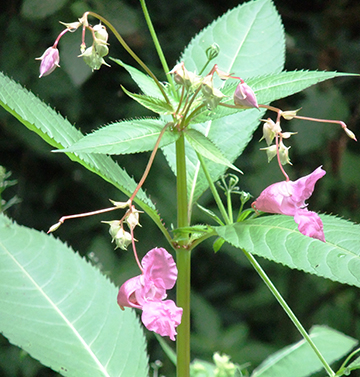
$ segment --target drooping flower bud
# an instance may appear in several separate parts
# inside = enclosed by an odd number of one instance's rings
[[[263,136],[260,141],[263,139],[265,139],[268,146],[271,144],[275,136],[281,132],[281,128],[279,123],[275,123],[271,118],[266,119],[268,120],[262,120],[265,122],[263,126]]]
[[[108,34],[105,27],[103,25],[99,24],[93,27],[95,39],[94,40],[94,46],[97,53],[101,58],[107,55],[109,51],[107,40],[108,40]]]
[[[209,109],[212,110],[216,108],[219,105],[220,101],[226,96],[218,89],[213,87],[213,84],[212,75],[207,75],[203,80],[201,88],[204,99],[204,101]]]
[[[286,147],[281,140],[279,147],[279,158],[282,165],[284,165],[288,164],[292,165],[289,158],[289,152],[290,147]]]
[[[110,224],[110,227],[109,232],[112,238],[112,242],[116,242],[116,248],[119,248],[123,250],[126,250],[128,245],[131,243],[132,237],[131,239],[131,234],[128,232],[124,231],[122,224],[122,222],[118,220],[113,220],[115,221],[102,221],[103,223]]]
[[[241,81],[236,88],[234,95],[234,101],[235,105],[241,108],[259,108],[255,94],[253,91],[245,82]]]
[[[262,150],[266,151],[268,162],[269,163],[277,154],[277,149],[276,145],[271,145],[271,146],[264,148],[260,148],[260,150]]]
[[[174,74],[174,81],[178,84],[183,86],[187,89],[191,88],[195,88],[200,84],[201,80],[201,78],[194,73],[187,70],[185,67],[183,62],[176,64],[174,67],[169,73]]]
[[[93,29],[95,37],[104,43],[106,43],[108,40],[108,34],[105,26],[101,25],[102,24],[98,24],[94,26]]]
[[[140,211],[138,211],[135,209],[133,209],[128,216],[127,216],[125,220],[128,225],[130,229],[134,229],[137,225],[138,226],[142,227],[141,226],[139,222],[139,215]]]
[[[85,63],[92,68],[93,72],[95,70],[99,70],[102,64],[107,65],[105,66],[110,66],[110,65],[106,63],[102,56],[100,56],[96,49],[93,45],[85,50],[79,57],[82,57]]]
[[[35,59],[37,60],[41,60],[40,69],[40,73],[39,78],[46,76],[53,72],[59,65],[60,58],[59,55],[59,50],[57,48],[51,47],[50,47],[45,51],[41,57]]]

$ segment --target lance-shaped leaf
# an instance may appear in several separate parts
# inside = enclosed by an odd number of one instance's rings
[[[109,377],[148,376],[148,369],[144,335],[134,311],[128,309],[121,311],[117,304],[117,289],[100,271],[52,236],[13,223],[3,215],[0,216],[0,332],[6,336],[10,342],[22,348],[45,365],[66,376],[73,377]]]
[[[250,377],[289,377],[289,366],[291,366],[291,377],[307,377],[323,369],[322,364],[309,345],[304,339],[292,345],[284,348],[265,359],[263,363],[254,370]],[[358,341],[337,331],[325,326],[314,326],[310,331],[309,335],[329,365],[349,353],[353,347],[355,347]]]
[[[219,149],[207,138],[200,132],[194,129],[188,129],[185,133],[186,139],[196,152],[202,156],[214,162],[231,168],[241,173],[243,172],[239,169],[227,160]]]
[[[231,72],[244,79],[274,73],[279,73],[283,69],[285,48],[283,26],[273,4],[270,0],[255,0],[241,5],[228,12],[208,26],[193,39],[180,58],[184,63],[187,70],[199,73],[207,61],[206,49],[216,42],[220,50],[218,57],[211,63],[217,64],[222,71]],[[230,162],[234,161],[241,153],[250,140],[254,131],[257,127],[264,111],[251,109],[219,119],[197,125],[196,129],[201,132],[213,142]],[[196,155],[190,151],[187,155],[187,170],[188,194],[190,206],[195,203],[201,194],[207,189],[208,185]],[[169,146],[162,149],[174,173],[176,170],[175,147]],[[209,169],[210,175],[214,181],[225,171],[225,167],[214,163]],[[226,84],[222,84],[221,89]]]
[[[153,149],[157,141],[160,134],[165,126],[164,121],[156,119],[146,118],[144,119],[137,119],[113,123],[97,130],[92,133],[87,135],[66,149],[58,150],[58,152],[71,152],[111,154],[125,154],[149,151]],[[175,129],[173,130],[169,127],[161,137],[160,146],[164,146],[174,142],[178,139],[179,135]]]
[[[175,112],[175,111],[172,105],[162,99],[145,95],[141,95],[133,93],[132,93],[127,90],[122,86],[121,86],[123,90],[128,96],[136,101],[144,107],[145,107],[158,114],[164,114],[162,115],[171,114]]]
[[[0,73],[0,105],[15,117],[29,129],[37,134],[52,146],[60,149],[68,147],[81,139],[84,135],[59,114],[44,103],[32,93],[23,88],[12,80]],[[71,153],[66,153],[70,159],[79,163],[89,170],[100,176],[106,181],[110,183],[130,197],[135,189],[137,184],[127,173],[124,169],[120,168],[118,164],[108,156],[82,153],[75,154]],[[164,227],[154,205],[141,188],[136,196],[135,201],[154,221],[166,237],[168,237],[167,231]]]
[[[291,268],[300,270],[342,283],[360,287],[360,225],[328,215],[320,215],[323,222],[326,243],[303,235],[298,231],[297,226],[292,217],[281,215],[272,215],[244,221],[222,227],[214,228],[218,235],[237,248],[243,249],[255,255],[263,257]],[[232,249],[227,251],[236,259],[241,251]]]
[[[12,80],[0,73],[0,104],[29,129],[37,134],[53,147],[60,148],[64,148],[68,147],[85,136],[58,113],[45,104],[32,93],[23,88]],[[80,163],[88,169],[99,175],[117,187],[124,192],[131,195],[136,187],[136,182],[109,157],[105,156],[85,154],[76,154],[68,153],[70,159]],[[153,204],[146,196],[143,191],[140,191],[138,197],[147,207],[154,208]]]

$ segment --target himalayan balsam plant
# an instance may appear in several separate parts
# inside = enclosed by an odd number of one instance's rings
[[[306,204],[320,179],[327,179],[324,167],[320,166],[305,176],[289,178],[285,170],[290,163],[289,148],[296,133],[286,132],[286,121],[293,119],[304,119],[342,127],[348,137],[356,141],[356,137],[341,120],[306,118],[306,108],[299,110],[280,109],[269,105],[272,101],[291,95],[319,82],[347,74],[316,71],[284,71],[284,31],[279,17],[271,0],[255,0],[237,7],[215,21],[196,36],[185,49],[174,67],[168,67],[144,1],[140,0],[146,21],[164,72],[162,77],[157,77],[126,43],[108,20],[89,10],[76,22],[64,23],[56,40],[40,57],[40,79],[44,80],[62,65],[58,47],[70,31],[79,35],[79,57],[94,70],[100,70],[103,65],[125,69],[139,87],[139,94],[121,88],[128,96],[157,115],[150,118],[136,118],[111,123],[85,136],[66,119],[5,75],[0,76],[0,104],[28,128],[36,133],[54,148],[101,177],[127,196],[125,202],[111,201],[111,207],[92,212],[63,216],[46,234],[18,225],[2,214],[0,218],[0,330],[8,339],[45,365],[65,376],[122,376],[127,377],[158,376],[159,364],[153,364],[150,372],[143,332],[144,327],[155,334],[165,353],[175,365],[178,377],[243,376],[308,376],[322,369],[329,376],[347,375],[360,366],[360,361],[354,360],[356,340],[326,326],[314,326],[308,333],[257,261],[256,256],[261,256],[280,264],[341,283],[360,287],[360,226],[331,215],[316,214]],[[201,243],[211,238],[215,252],[221,252],[224,243],[229,243],[245,256],[298,330],[303,340],[272,355],[259,366],[248,366],[245,360],[232,360],[220,350],[209,360],[190,360],[190,285],[191,255]],[[139,272],[117,288],[96,268],[52,235],[60,225],[96,214],[103,216],[102,221],[109,226],[109,240],[118,251],[131,250]],[[239,189],[242,171],[233,163],[242,153],[260,122],[263,128],[262,154],[266,153],[269,163],[278,165],[285,178],[265,188],[257,199]],[[162,203],[153,204],[145,190],[147,177],[160,148],[176,179],[177,224],[173,226],[161,217]],[[145,152],[152,152],[141,178],[138,183],[109,156]],[[163,239],[147,237],[153,244],[151,250],[143,250],[142,241],[135,236],[143,216],[148,216],[163,234]],[[218,208],[217,213],[198,205],[204,215],[202,225],[193,222],[193,208],[206,189],[211,193]],[[111,31],[134,61],[134,67],[109,56],[108,35]],[[348,355],[337,372],[331,368],[332,363]],[[110,210],[119,213],[118,220],[108,221],[105,216]],[[176,302],[166,297],[176,283]],[[241,208],[235,208],[234,196],[241,198]],[[222,190],[227,198],[223,203]]]

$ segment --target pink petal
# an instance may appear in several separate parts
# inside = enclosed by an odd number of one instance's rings
[[[310,174],[306,176],[300,178],[294,182],[291,182],[293,189],[293,201],[296,202],[298,207],[302,207],[305,205],[305,201],[311,196],[314,190],[314,187],[317,181],[327,173],[320,166]]]
[[[168,300],[164,301],[160,301],[148,302],[143,306],[142,321],[148,330],[153,331],[157,333],[162,336],[169,336],[171,340],[175,341],[175,336],[177,333],[175,329],[181,322],[181,318],[183,309],[176,306],[172,300]]]
[[[130,307],[142,309],[142,304],[136,294],[136,291],[142,289],[141,280],[141,274],[128,280],[121,286],[117,297],[117,301],[120,307]]]
[[[305,235],[319,240],[325,242],[325,238],[323,228],[323,224],[319,216],[315,212],[309,211],[306,209],[301,209],[295,214],[294,219],[297,224],[298,224],[298,228],[301,233]]]
[[[160,284],[159,288],[171,289],[175,284],[177,277],[177,268],[173,258],[164,248],[154,248],[147,253],[144,257],[141,263],[144,269],[143,274],[144,272],[145,282],[151,280],[156,284]]]
[[[255,206],[257,210],[266,212],[271,213],[275,213],[288,215],[293,216],[297,209],[292,199],[292,187],[288,182],[282,181],[269,186],[263,191],[255,202]]]
[[[60,59],[58,49],[50,46],[38,60],[41,60],[40,69],[40,78],[48,75],[54,71],[57,66],[58,68]]]
[[[255,94],[251,88],[245,83],[244,82],[240,82],[236,88],[234,95],[234,102],[237,106],[245,108],[259,108]]]

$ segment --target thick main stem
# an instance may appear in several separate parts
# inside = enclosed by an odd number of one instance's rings
[[[177,266],[178,270],[177,287],[177,305],[183,309],[181,324],[177,327],[177,377],[190,377],[190,283],[191,261],[191,252],[186,248],[186,244],[180,242],[177,251]],[[187,211],[188,202],[187,197],[186,171],[185,148],[185,143],[184,134],[176,141],[176,155],[177,177],[177,205],[178,211],[177,222],[178,227],[184,227],[188,226]]]

